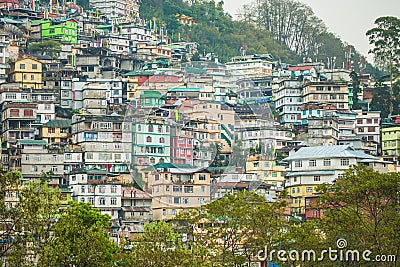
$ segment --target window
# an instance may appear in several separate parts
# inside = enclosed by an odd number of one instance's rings
[[[314,176],[314,181],[320,181],[320,176]]]
[[[117,198],[116,197],[112,197],[111,200],[111,205],[116,205],[117,203]]]
[[[33,110],[24,110],[24,116],[33,116]]]
[[[180,198],[181,197],[174,197],[174,204],[180,204],[180,200],[181,202]]]
[[[302,167],[302,161],[297,160],[296,162],[295,160],[295,167]]]
[[[375,127],[368,127],[368,132],[375,132]]]
[[[151,132],[153,132],[154,131],[153,126],[154,125],[149,125],[148,127],[148,131]]]
[[[182,204],[189,204],[189,198],[184,197],[183,199],[182,197]]]
[[[116,185],[112,185],[111,188],[111,193],[116,193],[117,191],[117,186]]]
[[[193,193],[193,186],[184,186],[184,193]]]
[[[199,174],[199,180],[201,181],[205,181],[206,179],[206,175],[204,174]]]
[[[99,205],[105,205],[106,200],[104,199],[106,198],[102,197],[100,198],[99,199]]]
[[[277,177],[277,172],[272,172],[272,177],[275,178]]]
[[[316,165],[316,160],[309,160],[309,167],[315,167]]]
[[[15,93],[7,93],[6,95],[6,99],[17,99],[17,97]]]
[[[83,186],[85,185],[81,186],[81,193],[85,193],[85,186]]]
[[[165,141],[164,137],[160,137],[159,141],[160,143],[164,143]]]
[[[146,142],[152,142],[152,138],[149,136],[146,137]]]
[[[52,166],[51,169],[52,172],[57,172],[58,171],[58,167],[56,166]]]
[[[347,158],[343,158],[339,161],[341,161],[341,166],[349,166],[349,159]]]
[[[331,166],[331,159],[324,159],[324,163],[323,161],[324,166]]]
[[[80,202],[85,202],[85,198],[83,197],[81,197],[80,200]]]
[[[25,69],[25,64],[20,64],[20,69]]]
[[[94,197],[89,197],[88,200],[89,203],[93,205],[94,205]]]
[[[99,186],[99,193],[105,193],[105,191],[106,187],[104,185],[100,185],[102,186]]]
[[[311,193],[313,192],[313,188],[311,187],[306,187],[306,192]]]
[[[88,185],[88,193],[94,193],[94,189],[93,185]]]
[[[30,78],[30,80],[34,80],[34,75],[31,75]]]
[[[173,192],[182,192],[182,187],[180,186],[173,186]]]
[[[162,133],[162,126],[160,124],[158,127],[158,132],[161,133]]]

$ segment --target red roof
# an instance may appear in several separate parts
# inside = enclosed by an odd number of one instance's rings
[[[289,67],[289,71],[299,71],[310,70],[314,67],[312,66],[292,66],[294,67]]]

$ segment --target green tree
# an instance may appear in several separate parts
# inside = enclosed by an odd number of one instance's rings
[[[51,238],[51,234],[58,216],[60,204],[60,190],[49,187],[46,183],[38,182],[32,182],[24,186],[19,185],[15,189],[18,194],[18,201],[13,208],[16,217],[9,218],[13,225],[12,245],[7,256],[9,263],[13,266],[32,266],[37,260],[37,258]]]
[[[50,56],[54,59],[55,59],[59,56],[58,55],[61,50],[61,46],[59,42],[51,40],[46,41],[38,42],[33,42],[29,44],[28,48],[28,52],[31,54],[49,55]]]
[[[111,240],[106,230],[111,227],[109,215],[101,215],[98,210],[93,208],[89,203],[84,203],[70,202],[68,207],[64,214],[60,217],[55,226],[51,238],[46,244],[44,248],[40,253],[38,266],[112,266],[116,263],[118,250],[117,244]]]
[[[257,253],[262,249],[266,248],[270,251],[279,247],[283,247],[288,241],[286,238],[287,234],[284,230],[287,226],[287,221],[283,215],[286,202],[280,201],[273,203],[267,203],[264,197],[248,191],[243,191],[233,195],[230,194],[201,207],[196,211],[188,215],[187,221],[195,228],[194,234],[195,246],[202,248],[208,248],[208,252],[212,257],[213,266],[239,266],[247,262],[255,262]]]
[[[167,267],[184,266],[205,266],[201,265],[195,264],[195,260],[190,250],[186,247],[184,245],[182,241],[182,236],[174,232],[170,226],[164,221],[149,223],[145,225],[144,232],[137,237],[133,242],[133,246],[131,254],[126,257],[127,266],[163,266]]]
[[[356,249],[360,251],[369,250],[373,252],[371,259],[375,255],[399,255],[400,251],[400,173],[379,173],[371,168],[364,166],[352,166],[349,170],[345,172],[345,177],[336,181],[333,185],[325,185],[321,187],[321,204],[324,210],[324,218],[320,221],[319,226],[324,235],[328,245],[335,248],[337,238],[343,238],[346,240],[348,245],[345,249]],[[379,266],[375,263],[363,262],[361,266]],[[389,264],[380,266],[394,266]]]
[[[200,61],[200,58],[199,53],[195,52],[197,53],[194,53],[191,59],[191,61],[196,62],[196,61]]]
[[[375,20],[376,27],[373,28],[367,31],[366,35],[367,35],[369,39],[369,43],[375,46],[368,52],[374,54],[375,62],[379,65],[384,69],[389,71],[390,77],[390,87],[391,97],[394,97],[393,88],[394,74],[398,72],[400,61],[400,19],[396,17],[390,16],[384,16],[386,17],[381,17]],[[390,104],[390,114],[392,114],[393,108],[392,103],[388,103]]]

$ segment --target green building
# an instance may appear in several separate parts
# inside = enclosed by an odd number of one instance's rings
[[[392,127],[387,127],[382,129],[382,154],[385,159],[388,160],[392,161],[397,163],[400,155],[400,126],[390,126]]]
[[[74,19],[62,19],[60,20],[41,20],[33,21],[32,24],[33,27],[39,25],[40,25],[41,39],[53,39],[73,44],[78,44],[78,22]]]
[[[160,93],[162,92],[154,91],[145,91],[141,93],[140,98],[141,107],[145,107],[150,108],[155,107],[159,107],[165,104],[165,97]]]

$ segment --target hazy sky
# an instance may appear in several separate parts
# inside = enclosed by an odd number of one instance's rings
[[[368,29],[374,27],[374,20],[379,17],[384,16],[393,16],[400,17],[400,0],[380,0],[378,1],[372,0],[297,0],[309,5],[317,16],[324,21],[329,30],[339,36],[342,40],[355,46],[357,50],[368,57],[369,61],[372,61],[372,56],[367,54],[370,47],[368,40],[365,34]],[[226,11],[234,16],[243,4],[253,2],[253,0],[224,0]]]

